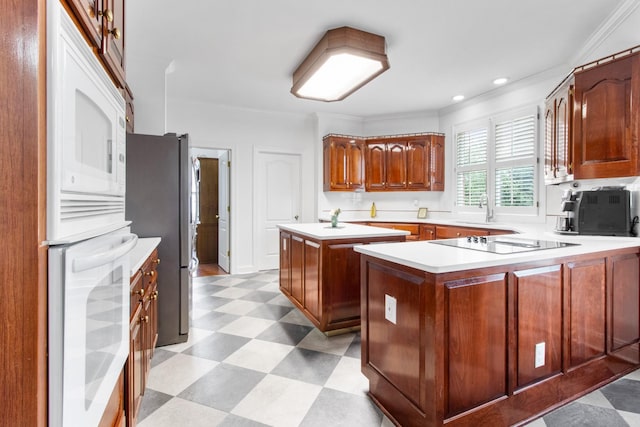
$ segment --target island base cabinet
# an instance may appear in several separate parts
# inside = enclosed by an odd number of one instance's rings
[[[315,239],[288,231],[280,231],[280,266],[284,268],[280,273],[280,291],[321,331],[329,335],[354,329],[360,327],[360,254],[353,250],[353,246],[377,242],[392,242],[405,241],[405,235],[395,236],[339,239],[327,240]]]
[[[361,258],[362,328],[362,371],[369,381],[369,397],[395,424],[404,426],[508,426],[530,421],[555,408],[640,367],[640,264],[638,247],[601,253],[472,270],[433,274],[363,254]]]

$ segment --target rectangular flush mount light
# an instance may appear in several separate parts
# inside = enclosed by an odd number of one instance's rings
[[[337,101],[343,99],[388,69],[389,65],[385,50],[385,38],[381,36],[348,27],[342,27],[328,31],[294,72],[291,91],[296,97],[327,101]]]

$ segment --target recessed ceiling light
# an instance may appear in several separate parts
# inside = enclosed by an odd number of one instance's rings
[[[453,101],[457,102],[461,101],[465,98],[464,95],[457,95],[452,97]]]
[[[508,78],[504,77],[500,77],[502,78],[496,78],[493,82],[493,84],[498,85],[502,85],[508,82]]]

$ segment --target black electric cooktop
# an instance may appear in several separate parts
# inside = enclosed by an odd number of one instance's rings
[[[486,252],[500,254],[508,254],[549,249],[553,249],[579,245],[579,244],[563,242],[542,240],[504,236],[473,236],[442,240],[435,240],[429,241],[429,243],[481,251]]]

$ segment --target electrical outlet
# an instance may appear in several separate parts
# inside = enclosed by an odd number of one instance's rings
[[[535,368],[538,368],[545,365],[545,342],[540,342],[542,343],[537,343],[535,346]]]
[[[396,325],[397,304],[397,300],[393,297],[385,294],[385,319]]]

